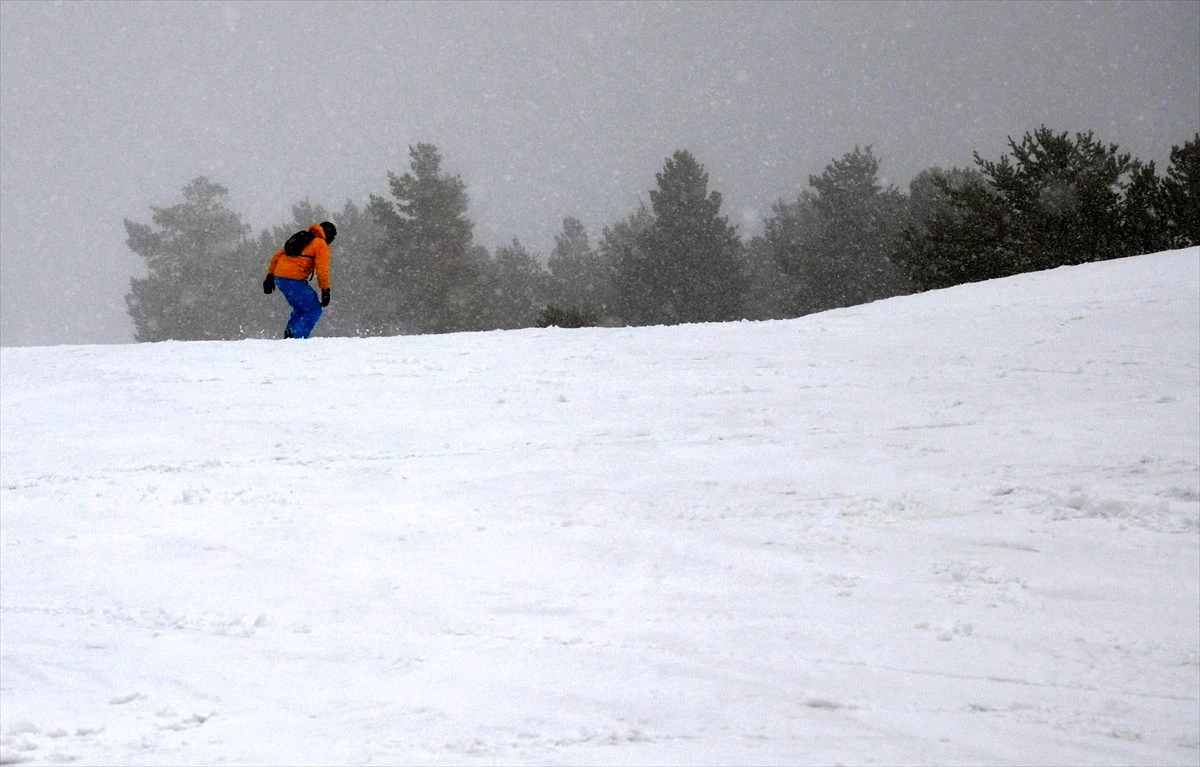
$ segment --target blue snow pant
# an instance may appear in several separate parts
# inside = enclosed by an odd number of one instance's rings
[[[277,276],[274,281],[292,308],[292,312],[286,326],[285,337],[308,338],[323,313],[316,292],[307,281],[283,278]]]

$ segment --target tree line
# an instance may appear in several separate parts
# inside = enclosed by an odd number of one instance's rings
[[[465,182],[443,169],[441,153],[432,143],[410,146],[408,171],[388,174],[389,195],[372,195],[364,209],[348,202],[338,215],[307,201],[293,206],[293,219],[254,236],[238,214],[228,208],[226,187],[200,176],[183,188],[183,200],[167,208],[152,207],[152,225],[125,221],[128,246],[146,262],[147,274],[133,279],[126,301],[138,341],[276,338],[284,307],[262,295],[259,285],[268,259],[289,234],[315,221],[334,220],[339,232],[334,248],[334,301],[317,335],[373,336],[550,326],[637,325],[788,318],[915,292],[1034,271],[1200,244],[1200,134],[1172,150],[1166,175],[1088,133],[1057,133],[1044,126],[1008,143],[1008,151],[995,161],[974,154],[974,168],[926,169],[912,180],[907,193],[879,183],[880,162],[869,145],[832,161],[795,199],[774,204],[760,234],[744,241],[721,212],[722,194],[709,188],[705,167],[686,149],[667,157],[646,204],[603,228],[595,242],[579,218],[566,217],[547,258],[531,253],[517,238],[490,251],[474,242]]]

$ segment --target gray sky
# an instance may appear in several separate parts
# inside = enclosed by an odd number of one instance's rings
[[[709,172],[710,187],[724,196],[723,211],[745,236],[757,233],[774,200],[793,198],[826,164],[857,146],[873,145],[886,180],[903,188],[924,167],[970,166],[973,149],[994,160],[1007,150],[1006,140],[1045,124],[1057,131],[1087,131],[1165,170],[1169,151],[1200,130],[1200,3],[1196,2],[656,2],[383,3],[361,2],[2,2],[0,6],[0,344],[125,342],[133,338],[123,298],[141,262],[125,246],[124,218],[149,224],[152,207],[176,204],[186,183],[201,174],[230,188],[230,204],[256,231],[290,220],[291,205],[306,198],[333,210],[387,191],[387,171],[408,171],[408,145],[426,141],[440,147],[446,169],[467,182],[477,241],[490,248],[516,237],[545,257],[565,215],[580,218],[593,236],[634,211],[672,151],[689,148]]]

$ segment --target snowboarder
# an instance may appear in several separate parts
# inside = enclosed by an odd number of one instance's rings
[[[300,249],[286,246],[273,254],[263,286],[264,294],[271,294],[277,285],[291,307],[292,312],[285,328],[284,338],[308,338],[330,300],[330,246],[336,235],[336,227],[329,220],[309,226],[306,232],[299,232],[288,241],[310,239]],[[315,270],[321,299],[308,282]]]

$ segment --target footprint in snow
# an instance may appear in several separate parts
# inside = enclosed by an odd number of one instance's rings
[[[143,697],[140,692],[135,692],[125,695],[117,696],[110,699],[110,705],[124,705],[135,701]]]

